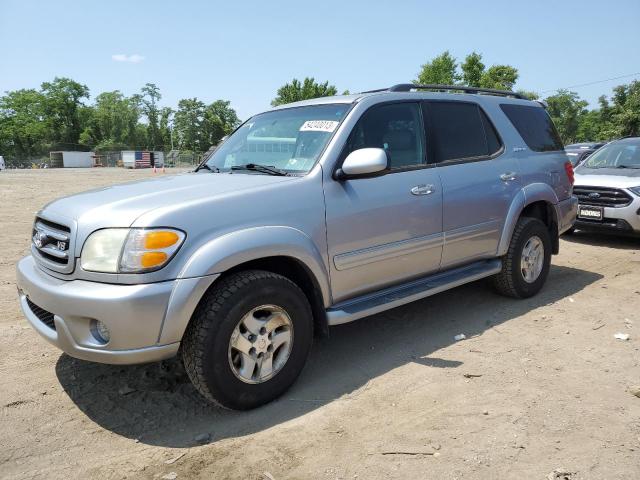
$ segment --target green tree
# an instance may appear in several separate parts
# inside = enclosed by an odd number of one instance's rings
[[[44,120],[47,124],[48,140],[53,144],[53,148],[63,148],[72,149],[76,147],[79,142],[79,137],[83,129],[80,120],[79,112],[83,104],[81,100],[89,98],[89,91],[88,87],[70,79],[57,77],[51,82],[45,82],[40,86],[44,100]]]
[[[47,136],[47,125],[44,121],[45,117],[44,96],[39,92],[33,89],[24,89],[8,92],[0,98],[0,144],[3,148],[3,152],[7,157],[11,156],[23,158],[30,158],[44,153],[43,143]]]
[[[464,62],[458,66],[456,58],[451,55],[449,51],[445,51],[422,66],[417,79],[413,83],[424,84],[436,84],[453,85],[457,84],[474,87],[490,88],[512,90],[518,78],[518,70],[514,67],[507,65],[494,65],[486,68],[481,54],[474,52],[466,56]]]
[[[544,99],[548,106],[548,112],[555,124],[562,139],[566,143],[574,143],[578,137],[579,126],[581,118],[586,112],[587,102],[581,99],[576,92],[571,92],[567,90],[560,90],[555,94]]]
[[[146,83],[139,93],[128,97],[118,90],[103,92],[95,97],[93,104],[85,104],[84,100],[89,98],[89,91],[87,87],[67,78],[56,78],[51,82],[43,83],[40,90],[21,90],[6,92],[0,99],[0,153],[9,159],[26,159],[46,155],[52,149],[93,149],[97,151],[138,148],[170,149],[174,139],[175,147],[203,152],[231,132],[239,123],[239,119],[228,101],[218,100],[207,106],[195,98],[181,100],[175,113],[170,107],[160,107],[161,93],[154,83]],[[332,88],[325,84],[320,86],[330,93]]]
[[[331,85],[327,81],[323,83],[317,83],[313,77],[307,77],[301,82],[294,78],[291,82],[284,85],[278,89],[276,98],[272,100],[271,105],[276,106],[303,100],[327,96],[332,96],[337,94],[337,90],[335,86]]]
[[[640,135],[640,81],[634,81],[627,85],[621,85],[614,88],[614,92],[612,98],[613,103],[611,117],[617,129],[618,136],[636,136]]]
[[[457,63],[455,58],[447,50],[422,66],[417,78],[413,83],[422,84],[438,84],[451,85],[455,84],[458,78],[457,69]]]
[[[217,100],[205,108],[203,116],[203,128],[201,142],[204,151],[211,146],[217,145],[223,137],[230,134],[237,126],[240,122],[234,109],[230,108],[230,101]]]
[[[507,65],[493,65],[481,74],[480,86],[484,88],[491,88],[507,90],[512,90],[519,76],[517,68]]]
[[[610,130],[610,124],[604,123],[602,117],[602,113],[599,109],[585,111],[579,118],[577,131],[575,139],[576,142],[599,141],[604,141],[611,137],[606,132]]]
[[[104,92],[97,96],[89,124],[85,128],[80,137],[80,143],[101,150],[108,150],[134,147],[142,145],[138,143],[140,133],[138,128],[139,120],[141,115],[138,96],[125,97],[119,90]]]
[[[531,100],[537,100],[541,97],[540,96],[537,92],[533,91],[529,91],[521,89],[518,89],[516,92],[519,94],[524,96]]]
[[[160,132],[160,110],[158,104],[162,97],[158,87],[152,83],[147,83],[142,88],[140,97],[141,109],[147,120],[147,147],[151,149],[160,148],[162,147],[162,138]]]
[[[482,62],[482,55],[475,52],[473,52],[467,56],[464,61],[460,66],[462,72],[461,79],[463,84],[467,86],[480,87],[483,74],[485,70],[485,66]]]
[[[165,150],[173,149],[172,140],[172,129],[171,122],[174,111],[169,107],[163,107],[160,111],[159,131],[161,140]]]
[[[195,151],[206,151],[210,146],[204,147],[201,138],[202,127],[204,122],[205,104],[196,98],[181,99],[178,104],[178,108],[174,116],[174,140],[181,149]]]

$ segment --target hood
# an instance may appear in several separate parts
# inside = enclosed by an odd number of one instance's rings
[[[601,168],[593,169],[582,166],[576,169],[575,174],[575,185],[612,187],[619,188],[626,188],[640,186],[640,169]]]
[[[621,188],[640,187],[640,169],[634,168],[593,168],[577,167],[575,174],[576,179],[575,184],[578,185],[604,187]]]
[[[213,173],[203,172],[166,176],[127,183],[96,189],[55,200],[44,207],[43,212],[51,212],[75,220],[79,225],[84,223],[92,224],[98,222],[105,227],[113,226],[128,227],[140,216],[147,212],[159,208],[179,205],[180,203],[203,199],[211,199],[233,192],[262,187],[293,180],[297,177],[272,176],[259,174],[229,173]]]

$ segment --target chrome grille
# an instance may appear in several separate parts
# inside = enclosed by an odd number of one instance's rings
[[[633,199],[628,193],[623,190],[609,187],[589,186],[580,186],[576,185],[574,188],[574,193],[578,198],[580,204],[607,207],[624,207],[630,204]]]
[[[73,268],[73,257],[71,228],[69,226],[36,216],[32,232],[32,251],[37,259],[47,268],[58,271],[62,273],[69,273]]]

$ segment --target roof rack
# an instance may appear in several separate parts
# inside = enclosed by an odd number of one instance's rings
[[[517,99],[530,100],[525,95],[510,91],[504,90],[454,85],[428,84],[398,84],[385,89],[370,90],[362,93],[371,93],[387,91],[390,92],[408,92],[412,90],[433,90],[456,91],[461,91],[467,93],[476,94],[480,93],[501,96],[517,98]]]

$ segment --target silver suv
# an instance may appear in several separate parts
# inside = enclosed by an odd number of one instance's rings
[[[59,199],[45,206],[35,217],[31,253],[16,265],[21,306],[32,326],[47,340],[74,357],[96,362],[127,364],[156,361],[180,354],[190,379],[203,396],[228,408],[249,409],[281,395],[299,376],[311,348],[313,334],[327,334],[328,327],[349,322],[489,276],[499,293],[518,298],[531,297],[542,288],[549,270],[551,255],[559,252],[559,235],[574,225],[578,200],[572,196],[573,171],[554,127],[543,106],[511,92],[453,87],[404,84],[373,92],[316,99],[279,107],[246,120],[195,172],[114,186]]]
[[[576,178],[575,193],[579,200],[578,218],[575,227],[584,230],[595,230],[634,234],[640,234],[640,137],[631,137],[611,142],[598,150],[576,169]]]

